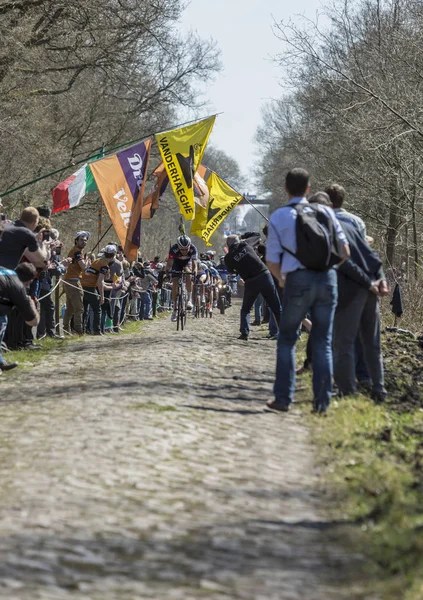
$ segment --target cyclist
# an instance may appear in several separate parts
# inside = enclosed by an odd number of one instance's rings
[[[218,294],[217,291],[217,285],[221,282],[221,278],[219,273],[215,267],[213,262],[210,260],[205,264],[208,264],[209,271],[212,296],[211,301],[211,307],[217,307]]]
[[[187,310],[192,310],[193,306],[192,301],[192,287],[191,274],[195,275],[197,268],[197,248],[191,243],[191,239],[187,235],[183,235],[178,238],[176,243],[170,249],[167,263],[166,270],[171,272],[172,278],[172,295],[173,311],[171,317],[172,322],[177,320],[177,310],[176,305],[178,293],[178,280],[181,273],[185,273],[184,277],[188,295],[187,306]]]

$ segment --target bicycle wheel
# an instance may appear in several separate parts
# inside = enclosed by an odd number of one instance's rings
[[[181,309],[179,314],[178,315],[180,322],[181,330],[185,330],[184,329],[186,325],[186,295],[185,290],[180,297],[181,305]]]
[[[180,294],[178,294],[177,305],[177,320],[176,318],[177,326],[177,331],[179,331],[180,323],[180,317],[182,310],[182,299]]]

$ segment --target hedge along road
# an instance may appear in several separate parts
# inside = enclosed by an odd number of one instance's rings
[[[200,599],[325,600],[360,597],[353,584],[360,572],[360,564],[342,546],[343,530],[325,516],[307,424],[299,404],[291,413],[281,415],[263,411],[264,402],[271,396],[275,357],[275,342],[264,339],[265,328],[254,328],[249,343],[237,341],[239,307],[232,307],[224,317],[216,314],[212,321],[188,319],[188,330],[179,333],[169,319],[145,323],[141,333],[85,339],[53,352],[30,370],[18,370],[1,378],[0,389],[0,597],[10,600],[49,599],[137,600],[146,598],[196,600]]]

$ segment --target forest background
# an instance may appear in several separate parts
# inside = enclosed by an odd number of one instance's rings
[[[288,169],[302,164],[311,172],[314,191],[335,180],[346,186],[348,207],[363,217],[392,277],[412,285],[421,278],[421,253],[423,238],[423,115],[421,93],[423,81],[423,4],[417,0],[351,0],[332,4],[311,21],[303,17],[273,24],[274,34],[280,38],[281,52],[274,60],[280,65],[281,95],[264,106],[262,122],[257,131],[257,194],[268,198],[273,210],[283,202],[283,180]],[[69,170],[3,198],[6,214],[15,218],[23,206],[51,204],[51,188],[75,170],[74,163],[98,152],[104,143],[106,149],[179,123],[180,110],[192,109],[199,118],[208,114],[206,95],[199,92],[221,69],[219,50],[212,40],[201,40],[194,32],[184,37],[177,28],[185,4],[179,0],[74,0],[7,0],[0,5],[2,32],[0,43],[0,193],[69,163]],[[177,204],[168,192],[153,220],[143,223],[142,248],[150,254],[163,253],[176,234],[179,222]],[[90,194],[79,208],[56,216],[55,223],[65,240],[79,227],[97,233],[98,195]],[[244,180],[236,160],[210,145],[203,161],[243,193]],[[153,168],[160,160],[154,154],[149,165]],[[103,232],[109,220],[103,215]]]

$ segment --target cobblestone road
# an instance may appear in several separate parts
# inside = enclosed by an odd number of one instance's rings
[[[265,330],[256,328],[248,344],[237,340],[238,309],[232,308],[225,317],[217,315],[213,322],[189,319],[188,330],[179,334],[168,320],[146,323],[141,334],[88,338],[66,347],[64,353],[55,352],[33,368],[2,377],[0,384],[0,597],[10,600],[60,599],[107,600],[170,599],[327,600],[359,597],[346,566],[351,560],[338,542],[343,535],[337,524],[325,519],[306,422],[299,408],[284,416],[263,411],[264,402],[270,397],[275,355],[275,342],[264,340]]]

